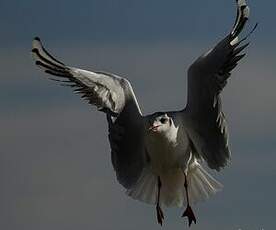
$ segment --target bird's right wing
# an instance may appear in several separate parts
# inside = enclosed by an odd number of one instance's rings
[[[49,54],[43,46],[39,38],[34,38],[32,45],[32,52],[36,65],[52,76],[50,79],[58,82],[63,85],[72,87],[76,93],[81,94],[81,97],[87,100],[91,104],[96,106],[98,110],[106,113],[109,127],[109,139],[111,147],[112,162],[117,175],[117,179],[124,187],[129,188],[137,181],[143,168],[144,160],[145,159],[143,135],[144,129],[142,114],[130,83],[127,79],[112,74],[101,72],[93,72],[77,68],[67,66]]]
[[[210,168],[218,170],[225,166],[228,162],[230,157],[230,151],[228,143],[228,134],[225,116],[222,109],[220,94],[227,83],[228,78],[231,76],[231,72],[237,65],[237,64],[246,54],[240,54],[249,44],[241,45],[241,42],[245,40],[250,33],[243,39],[239,40],[239,35],[243,29],[249,17],[249,8],[244,0],[236,0],[237,8],[237,17],[232,31],[212,49],[198,58],[190,67],[188,73],[188,96],[186,109],[184,111],[187,122],[187,127],[189,134],[197,153],[206,160]],[[251,33],[255,30],[255,26]]]

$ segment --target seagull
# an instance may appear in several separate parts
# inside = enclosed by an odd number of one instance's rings
[[[46,73],[51,75],[50,79],[73,88],[75,93],[79,94],[92,105],[96,106],[98,110],[106,114],[108,125],[108,134],[111,150],[111,158],[118,182],[126,189],[126,194],[136,200],[150,204],[155,205],[156,209],[157,222],[162,226],[164,219],[163,206],[172,207],[172,206],[185,207],[182,217],[187,217],[189,226],[197,221],[192,206],[199,201],[203,201],[222,189],[222,184],[212,177],[202,166],[205,161],[210,169],[219,171],[230,162],[230,152],[227,127],[225,115],[222,110],[221,93],[226,84],[231,72],[245,55],[240,53],[250,44],[244,42],[256,27],[243,39],[239,39],[239,35],[243,29],[249,17],[249,8],[244,0],[236,0],[237,8],[237,15],[234,25],[229,34],[210,50],[199,57],[188,69],[188,94],[186,107],[179,111],[156,112],[149,115],[143,115],[139,106],[130,82],[125,78],[109,73],[97,71],[90,71],[68,66],[53,57],[43,46],[40,38],[35,37],[32,43],[32,54],[36,65]]]

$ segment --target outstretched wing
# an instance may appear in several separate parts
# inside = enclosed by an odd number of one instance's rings
[[[50,79],[58,82],[64,85],[72,87],[76,93],[81,94],[81,97],[85,99],[91,104],[96,106],[98,110],[106,113],[109,127],[109,137],[111,148],[112,163],[116,172],[118,181],[126,188],[130,188],[138,179],[142,170],[144,162],[143,123],[143,117],[132,88],[129,82],[124,78],[115,75],[102,72],[93,72],[67,66],[50,55],[43,46],[39,38],[34,38],[32,46],[32,52],[36,65],[43,69],[47,73],[51,75]]]
[[[249,44],[240,45],[247,37],[239,41],[238,36],[243,29],[249,16],[249,8],[246,4],[245,0],[237,0],[237,17],[233,28],[230,34],[228,35],[212,49],[197,59],[190,67],[188,71],[188,95],[187,104],[184,112],[190,138],[194,146],[197,153],[206,160],[210,168],[218,170],[226,165],[230,157],[230,152],[228,142],[228,135],[226,121],[222,108],[220,94],[222,90],[225,86],[232,70],[237,66],[237,62],[243,58],[246,54],[240,54]]]

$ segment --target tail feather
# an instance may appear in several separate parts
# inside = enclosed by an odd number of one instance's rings
[[[155,179],[154,177],[150,177],[146,182],[144,185],[145,190],[142,189],[140,192],[141,195],[143,200],[149,201],[157,199],[156,198],[156,193],[155,195],[152,191],[152,186],[155,186]]]
[[[195,161],[189,167],[187,175],[189,199],[190,203],[196,203],[199,201],[203,201],[214,195],[217,191],[221,190],[223,186],[216,180],[205,171],[199,163]],[[187,204],[184,183],[185,178],[183,173],[181,169],[161,175],[161,188],[160,203],[166,206],[176,206],[180,207]],[[145,168],[143,172],[136,185],[130,189],[126,191],[127,195],[128,195],[134,199],[150,204],[156,204],[157,200],[157,182],[158,178],[149,168]]]
[[[157,193],[157,181],[156,176],[151,173],[149,169],[145,168],[143,171],[143,172],[136,185],[132,188],[126,191],[126,194],[133,198],[133,199],[142,201],[143,202],[151,204],[155,204],[156,203]]]
[[[221,183],[214,179],[211,175],[207,173],[199,163],[195,162],[190,166],[191,168],[188,172],[188,182],[191,186],[190,185],[188,192],[189,190],[190,198],[192,203],[195,203],[199,201],[203,201],[209,198],[213,195],[218,191],[220,191],[223,187]]]
[[[202,179],[199,174],[195,174],[187,181],[190,181],[190,185],[192,183],[194,183],[197,190],[197,196],[194,195],[194,191],[188,188],[189,194],[191,201],[191,203],[196,203],[194,202],[205,200],[203,199],[209,197],[207,188],[205,188],[205,184],[203,180]]]

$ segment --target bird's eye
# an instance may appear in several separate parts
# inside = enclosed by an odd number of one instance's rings
[[[167,118],[162,118],[161,117],[160,122],[163,124],[167,123]]]

